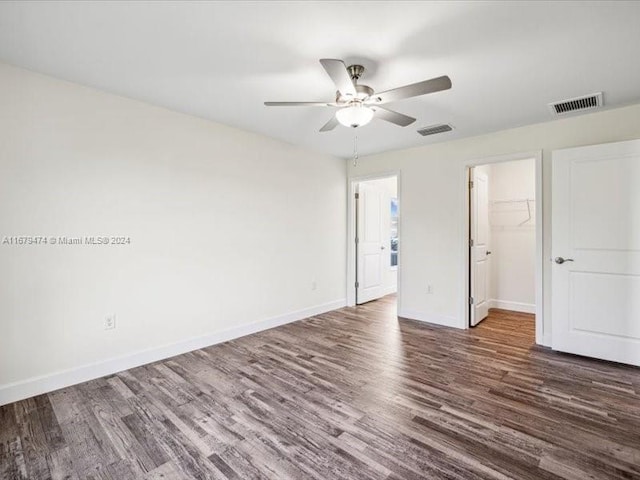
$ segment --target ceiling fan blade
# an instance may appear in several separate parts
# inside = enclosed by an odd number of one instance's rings
[[[337,106],[337,103],[325,102],[264,102],[264,106]]]
[[[350,95],[355,97],[357,93],[355,86],[346,66],[342,60],[334,59],[320,59],[320,62],[336,86],[338,91],[343,95]]]
[[[334,129],[339,123],[336,116],[335,115],[318,131],[323,132],[330,131]]]
[[[400,126],[405,127],[415,122],[417,120],[414,118],[394,111],[378,106],[372,107],[374,111],[374,117],[383,120],[393,123]]]
[[[378,93],[374,94],[371,98],[373,104],[378,103],[385,103],[402,99],[419,96],[444,90],[450,89],[452,85],[450,78],[447,76],[442,76],[436,78],[412,84]]]

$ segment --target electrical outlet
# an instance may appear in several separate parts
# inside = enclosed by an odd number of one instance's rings
[[[427,294],[433,294],[433,286],[431,285],[427,285]]]
[[[115,329],[116,325],[116,316],[117,315],[113,314],[105,317],[104,322],[104,329],[106,330]]]
[[[311,290],[314,291],[317,289],[317,283],[314,279],[311,283]]]

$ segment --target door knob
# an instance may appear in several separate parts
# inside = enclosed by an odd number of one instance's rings
[[[490,251],[486,251],[486,255],[491,255],[492,252]]]
[[[385,249],[385,246],[381,246],[380,249],[383,250]]]
[[[562,257],[556,257],[554,261],[558,264],[562,264],[566,262],[573,262],[574,260],[575,259],[568,258],[566,259]]]

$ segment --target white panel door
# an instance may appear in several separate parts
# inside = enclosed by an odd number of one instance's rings
[[[357,248],[357,305],[382,297],[384,293],[383,278],[384,258],[388,256],[388,252],[385,252],[387,239],[383,237],[383,218],[382,203],[384,196],[384,190],[374,185],[362,182],[358,187],[358,196],[357,235],[358,239]]]
[[[556,350],[640,366],[640,187],[640,140],[553,151],[552,221],[552,251],[553,255],[552,294],[552,347]]]
[[[488,267],[489,237],[490,233],[489,220],[488,176],[472,167],[470,176],[473,183],[470,193],[471,206],[470,210],[471,214],[470,223],[472,245],[470,249],[470,260],[471,296],[473,300],[470,311],[470,322],[473,327],[488,316],[488,303],[489,271]]]

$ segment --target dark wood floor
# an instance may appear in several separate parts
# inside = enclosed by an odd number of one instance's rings
[[[534,327],[531,319],[501,311],[467,332],[396,319],[393,297],[359,307],[344,309],[13,404],[0,408],[0,475],[2,479],[174,479],[203,478],[336,479],[551,479],[640,478],[640,369],[584,359],[531,347]]]
[[[532,314],[521,313],[507,310],[497,309],[490,309],[488,317],[473,328],[472,333],[485,339],[492,339],[492,341],[512,346],[516,346],[529,349],[535,345],[535,316]]]

